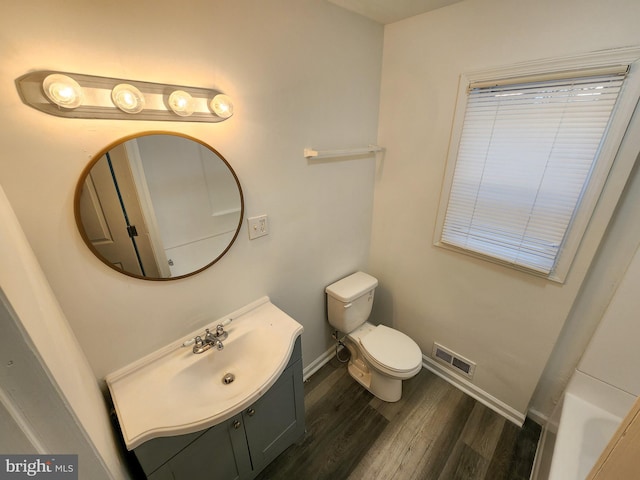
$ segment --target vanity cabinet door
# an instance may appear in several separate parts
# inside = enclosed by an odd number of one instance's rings
[[[134,452],[137,459],[144,472],[148,475],[156,470],[170,459],[188,446],[204,433],[204,431],[200,431],[194,433],[176,436],[162,437],[156,438],[144,443],[136,448]]]
[[[241,415],[237,415],[231,419],[209,429],[187,448],[175,456],[159,469],[149,476],[148,480],[237,480],[249,478],[252,470]]]
[[[298,361],[288,367],[273,387],[262,397],[242,414],[253,467],[255,473],[260,471],[295,441],[304,435],[304,405],[302,375],[302,362]]]

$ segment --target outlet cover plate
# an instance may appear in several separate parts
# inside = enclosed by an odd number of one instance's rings
[[[249,239],[252,240],[269,234],[269,228],[268,219],[267,215],[259,215],[261,216],[249,217],[247,220],[248,225]]]

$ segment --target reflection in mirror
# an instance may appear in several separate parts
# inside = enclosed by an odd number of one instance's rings
[[[243,196],[237,176],[225,159],[212,148],[190,137],[166,133],[144,134],[115,143],[98,154],[85,170],[78,183],[75,196],[75,213],[77,225],[85,242],[97,257],[109,266],[130,276],[155,280],[182,278],[207,268],[224,255],[238,235],[243,215]]]

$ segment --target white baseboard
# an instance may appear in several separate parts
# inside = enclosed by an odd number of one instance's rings
[[[431,358],[423,355],[423,366],[438,376],[442,378],[457,388],[515,424],[521,427],[525,419],[525,414],[516,410],[499,400],[465,379],[459,377]]]
[[[303,381],[305,381],[315,373],[335,356],[335,346],[333,346],[322,354],[315,360],[313,362],[303,369]]]

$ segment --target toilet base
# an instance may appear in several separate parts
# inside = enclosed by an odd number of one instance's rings
[[[385,375],[371,368],[364,362],[356,348],[348,339],[345,344],[351,354],[348,366],[348,371],[351,377],[353,378],[372,394],[383,401],[390,402],[396,402],[400,400],[402,395],[402,380]]]
[[[402,380],[398,379],[394,379],[375,372],[364,373],[358,368],[350,362],[348,368],[349,374],[366,389],[375,396],[383,401],[392,403],[400,400],[402,395]]]

